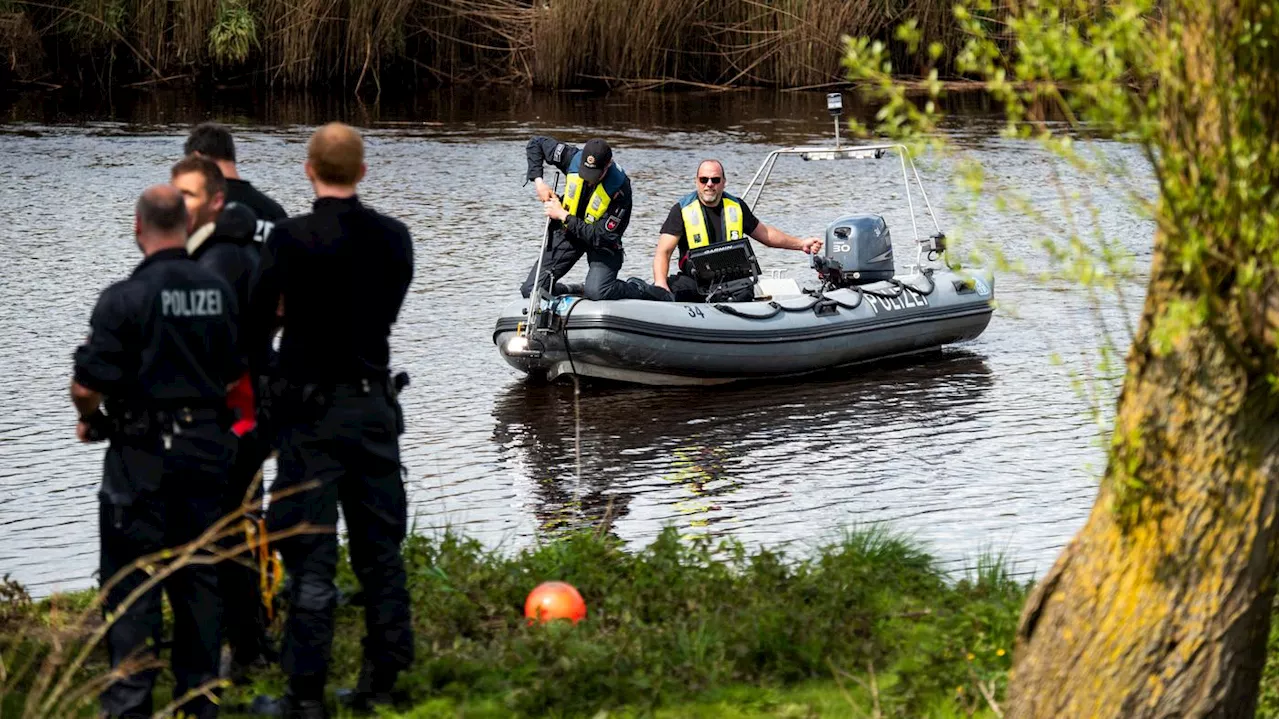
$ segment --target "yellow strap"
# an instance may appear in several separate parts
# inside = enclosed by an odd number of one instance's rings
[[[736,201],[727,197],[723,197],[723,205],[725,237],[729,241],[741,239],[744,235],[743,230],[743,213],[741,205]]]
[[[576,215],[583,182],[580,176],[576,173],[567,174],[566,190],[561,204],[570,215]]]
[[[278,592],[283,582],[283,568],[277,553],[271,551],[265,517],[254,520],[245,520],[246,539],[257,558],[261,596],[269,620],[274,620],[274,597]]]

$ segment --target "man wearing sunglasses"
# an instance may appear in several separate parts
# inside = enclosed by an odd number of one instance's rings
[[[720,242],[736,240],[749,236],[767,246],[798,250],[814,255],[821,250],[822,240],[816,237],[800,239],[787,234],[758,220],[744,201],[724,191],[726,178],[721,161],[705,160],[699,165],[695,181],[695,190],[673,205],[661,229],[653,265],[654,285],[666,289],[674,294],[676,301],[702,301],[706,299],[698,293],[696,280],[685,271],[684,265],[690,250]],[[671,254],[678,246],[680,272],[668,277]]]
[[[591,139],[580,149],[547,137],[533,137],[527,145],[527,179],[534,181],[538,199],[543,203],[546,216],[552,221],[552,237],[541,262],[542,276],[535,278],[536,264],[520,289],[524,297],[529,297],[536,282],[556,294],[576,294],[591,300],[650,299],[650,289],[643,280],[620,281],[617,277],[623,262],[622,236],[629,222],[632,209],[632,193],[629,179],[620,167],[612,161],[612,149],[602,138]],[[567,174],[563,200],[542,179],[544,164],[552,164]],[[558,282],[585,253],[589,264],[585,285],[566,285]]]

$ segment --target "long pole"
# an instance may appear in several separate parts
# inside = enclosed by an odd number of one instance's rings
[[[526,320],[524,331],[526,337],[530,336],[536,317],[536,312],[541,296],[541,285],[542,281],[541,270],[543,260],[549,240],[553,219],[548,217],[545,225],[534,276],[535,280],[530,295],[530,304],[526,314]],[[553,195],[557,194],[560,175],[556,170],[553,180]]]

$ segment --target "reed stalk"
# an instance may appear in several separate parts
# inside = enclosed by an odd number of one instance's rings
[[[26,696],[20,715],[21,719],[41,719],[70,716],[114,681],[134,673],[163,666],[164,662],[144,647],[113,670],[84,676],[86,665],[105,637],[115,619],[184,567],[239,560],[243,553],[296,535],[329,532],[333,529],[303,523],[228,547],[221,546],[224,540],[242,536],[241,519],[245,513],[261,505],[250,498],[238,509],[221,518],[189,543],[150,554],[136,560],[105,581],[93,599],[80,609],[75,618],[63,626],[50,625],[47,635],[41,637],[0,635],[0,667],[13,667],[10,671],[0,671],[0,707],[6,694],[20,693]],[[115,607],[110,615],[100,619],[109,591],[134,572],[144,572],[148,577]],[[171,712],[195,694],[211,692],[226,682],[214,682],[197,688],[187,696],[179,698],[161,712]],[[274,493],[277,499],[314,488],[314,481]],[[46,648],[23,653],[22,648],[29,645]]]
[[[95,66],[132,60],[129,80],[157,81],[177,74],[208,78],[224,65],[250,71],[257,82],[269,85],[343,87],[348,91],[390,81],[447,84],[474,81],[516,83],[549,88],[593,86],[656,87],[669,84],[722,88],[745,86],[801,88],[845,81],[841,63],[844,35],[879,39],[894,49],[896,65],[919,73],[932,66],[922,47],[913,63],[905,44],[893,38],[893,29],[904,17],[916,17],[926,46],[937,41],[947,48],[940,63],[945,77],[950,57],[963,38],[946,0],[183,0],[0,0],[0,49],[12,57],[26,40],[9,28],[32,27],[45,47],[59,47]],[[994,21],[1006,12],[998,1]]]
[[[206,62],[212,49],[217,56],[217,52],[213,45],[211,35],[222,23],[222,8],[227,4],[214,0],[184,0],[180,3],[176,3],[173,9],[172,26],[173,59],[176,66],[193,66]]]
[[[5,70],[22,80],[32,80],[39,75],[45,63],[45,59],[40,35],[35,29],[29,16],[9,3],[0,3],[0,50],[4,51],[0,65],[0,76]]]

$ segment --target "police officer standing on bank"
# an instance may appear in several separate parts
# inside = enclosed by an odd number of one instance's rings
[[[189,260],[185,249],[187,218],[181,194],[169,185],[146,189],[136,206],[135,239],[146,257],[128,278],[105,289],[92,312],[89,338],[76,351],[70,397],[80,415],[76,437],[86,442],[109,437],[100,496],[100,579],[105,583],[140,557],[193,541],[219,518],[223,486],[234,453],[226,406],[226,387],[241,374],[242,365],[236,343],[236,298],[224,280]],[[174,637],[171,664],[176,683],[175,698],[217,680],[221,615],[215,566],[193,563],[176,571],[162,583],[174,613]],[[147,653],[160,643],[163,623],[159,585],[125,608],[121,602],[151,576],[139,568],[125,576],[107,592],[103,615],[113,617],[106,639],[112,669]],[[155,668],[117,679],[100,694],[104,714],[110,717],[151,717]],[[200,695],[180,708],[188,716],[209,719],[217,715],[217,705]]]
[[[260,243],[254,239],[259,223],[253,211],[239,202],[226,202],[227,184],[217,163],[200,155],[188,155],[171,168],[171,183],[182,193],[188,213],[189,231],[186,248],[190,257],[228,282],[235,293],[238,307],[247,308],[250,281],[259,263]],[[218,568],[224,613],[223,634],[231,649],[229,678],[235,683],[244,683],[253,667],[264,668],[276,659],[267,637],[268,620],[260,589],[259,572],[250,550],[240,557],[219,563]],[[227,481],[222,508],[223,515],[244,510],[253,528],[261,515],[262,486],[257,473],[270,449],[255,429],[255,410],[252,381],[247,371],[229,390],[228,405],[235,414],[231,431],[237,438],[237,457]],[[245,532],[225,538],[224,545],[230,548],[245,543]]]
[[[244,205],[253,211],[260,223],[255,239],[262,241],[269,232],[272,224],[286,218],[287,214],[279,204],[256,188],[249,182],[240,178],[236,163],[236,151],[233,138],[228,129],[220,124],[210,122],[197,125],[190,133],[184,145],[184,155],[195,154],[215,162],[226,181],[226,202]]]
[[[652,289],[642,280],[619,281],[617,277],[624,260],[622,237],[630,221],[633,201],[630,180],[620,166],[613,162],[613,152],[607,142],[598,138],[589,140],[581,150],[548,137],[535,136],[526,144],[527,179],[534,182],[538,199],[543,203],[546,216],[552,221],[552,237],[541,259],[541,278],[536,278],[536,263],[521,287],[523,297],[529,297],[535,284],[554,294],[578,294],[590,300],[630,299],[669,299],[665,290],[653,296]],[[567,174],[563,201],[542,178],[544,164],[551,164]],[[585,253],[589,266],[584,287],[558,283]]]
[[[413,276],[412,241],[405,225],[364,206],[355,191],[365,172],[362,139],[351,127],[335,122],[316,130],[309,142],[305,171],[317,195],[312,212],[277,223],[267,241],[251,290],[248,322],[250,359],[256,372],[264,372],[281,301],[284,307],[283,329],[271,393],[259,397],[279,449],[273,492],[313,481],[317,486],[270,502],[267,522],[272,533],[304,523],[335,530],[340,502],[347,525],[350,562],[363,590],[366,632],[360,680],[349,700],[358,711],[389,703],[397,675],[413,660],[413,643],[401,545],[406,533],[407,509],[397,441],[404,423],[389,375],[389,336]],[[338,537],[333,531],[292,536],[277,543],[290,578],[289,611],[280,663],[289,677],[288,693],[281,700],[256,699],[253,709],[265,715],[314,719],[326,716],[323,695],[333,641]]]
[[[257,214],[245,204],[228,199],[229,186],[218,165],[201,155],[188,155],[171,167],[171,183],[182,193],[188,214],[189,233],[186,247],[191,258],[224,278],[233,287],[242,308],[246,307],[250,282],[259,262],[260,247],[255,241]]]

